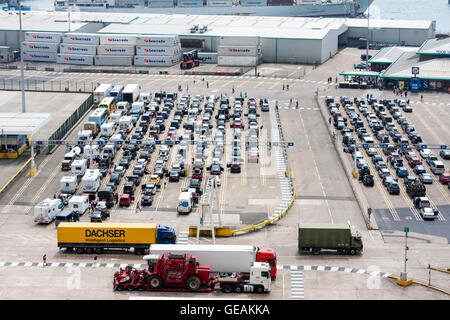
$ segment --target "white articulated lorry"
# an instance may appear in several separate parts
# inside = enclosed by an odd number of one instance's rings
[[[276,252],[271,248],[258,247],[251,245],[201,245],[169,244],[151,244],[149,250],[149,254],[142,259],[147,260],[152,255],[160,255],[165,252],[169,252],[173,254],[181,254],[188,253],[194,255],[200,264],[210,266],[212,273],[226,273],[239,272],[248,276],[252,262],[264,262],[269,264],[271,269],[271,278],[276,279]]]

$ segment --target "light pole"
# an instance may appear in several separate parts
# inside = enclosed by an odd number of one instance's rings
[[[21,52],[20,64],[21,70],[21,82],[22,102],[22,112],[25,113],[26,111],[25,100],[24,81],[24,75],[23,56],[23,52]],[[19,35],[19,41],[21,44],[22,36],[22,30],[21,11],[21,5],[20,0],[18,1],[19,9],[19,26],[20,30]]]
[[[368,67],[369,53],[368,55],[369,49],[369,42],[370,32],[369,28],[370,14],[370,6],[369,4],[367,11],[368,12],[367,19],[367,38],[366,55],[366,71],[368,71]]]

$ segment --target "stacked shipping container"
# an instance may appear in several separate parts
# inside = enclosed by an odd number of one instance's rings
[[[138,36],[136,39],[136,55],[134,58],[134,64],[137,66],[171,66],[180,61],[181,55],[181,44],[178,36]]]
[[[259,36],[220,36],[217,57],[217,64],[220,66],[250,66],[252,67],[258,65],[262,57],[261,42]]]
[[[94,60],[94,65],[105,66],[131,66],[133,63],[133,56],[135,55],[136,35],[100,35],[100,44],[97,48],[97,54]]]
[[[54,62],[56,62],[56,58],[58,53],[59,48],[59,44],[62,39],[62,33],[38,32],[25,32],[25,40],[21,46],[21,56],[24,61]]]
[[[165,8],[174,7],[174,0],[148,0],[148,7],[151,8]]]

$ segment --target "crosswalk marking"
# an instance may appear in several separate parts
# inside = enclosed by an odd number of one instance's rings
[[[294,300],[300,300],[304,299],[304,290],[303,275],[302,271],[298,270],[291,270],[291,299]]]

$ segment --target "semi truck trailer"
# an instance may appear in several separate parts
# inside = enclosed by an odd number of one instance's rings
[[[225,273],[238,272],[242,273],[247,277],[249,273],[251,262],[264,262],[269,264],[271,269],[271,278],[275,280],[277,271],[276,262],[276,254],[275,249],[259,247],[251,245],[191,245],[151,244],[149,250],[149,256],[144,256],[144,260],[148,260],[151,255],[160,255],[166,252],[170,252],[174,254],[193,254],[201,264],[210,266],[213,273]]]
[[[133,249],[134,253],[140,255],[144,254],[151,244],[170,244],[176,242],[176,236],[173,228],[152,223],[97,223],[74,222],[70,223],[60,223],[57,229],[57,244],[60,249],[65,249],[69,251],[75,250],[79,254],[85,253],[89,254],[93,253],[100,254],[105,250],[128,250]]]
[[[306,251],[311,252],[315,255],[320,254],[321,250],[335,250],[342,253],[354,255],[362,252],[363,244],[360,233],[351,229],[350,224],[321,224],[305,223],[299,225],[298,232],[298,246],[300,251]]]

